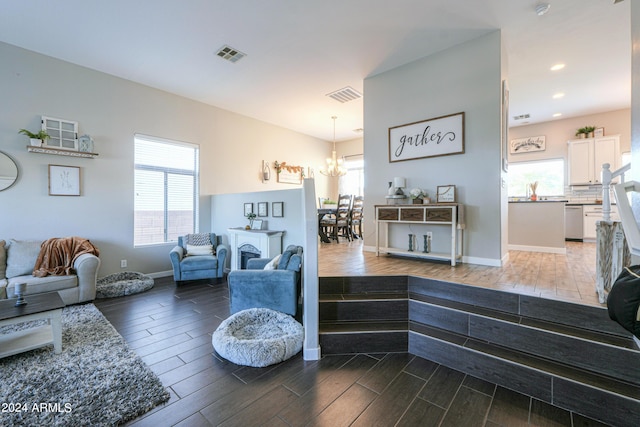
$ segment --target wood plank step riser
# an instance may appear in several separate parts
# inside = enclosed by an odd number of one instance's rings
[[[446,330],[463,335],[566,364],[640,385],[640,369],[630,369],[629,366],[640,366],[640,352],[547,331],[460,311],[411,300],[409,317],[412,321]]]
[[[409,293],[435,297],[503,312],[570,326],[578,326],[584,329],[625,337],[631,339],[631,335],[615,322],[609,319],[606,308],[589,306],[560,301],[556,301],[538,297],[470,286],[411,276],[408,281]]]
[[[408,276],[353,276],[351,277],[319,277],[319,291],[320,295],[325,294],[359,294],[373,292],[406,292]]]
[[[319,307],[319,318],[321,322],[336,321],[370,321],[393,320],[408,320],[408,300],[389,300],[387,301],[338,301],[320,302]]]
[[[459,344],[445,341],[415,332],[409,331],[409,352],[413,354],[533,397],[546,402],[616,426],[637,426],[640,422],[640,401],[631,398],[576,382],[560,378],[548,373],[466,348]]]

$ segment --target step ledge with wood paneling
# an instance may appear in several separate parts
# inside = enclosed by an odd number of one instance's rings
[[[608,423],[619,426],[640,426],[640,387],[635,386],[571,367],[486,343],[446,331],[411,322],[408,343],[410,353],[527,395],[559,407]]]

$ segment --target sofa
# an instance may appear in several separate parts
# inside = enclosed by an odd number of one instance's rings
[[[98,269],[100,265],[100,260],[98,256],[88,253],[81,254],[74,259],[69,274],[59,275],[47,275],[43,277],[35,277],[33,273],[43,242],[32,240],[19,240],[11,239],[7,241],[0,239],[0,299],[15,298],[15,285],[21,283],[27,283],[26,301],[29,295],[57,291],[66,305],[95,300]]]
[[[233,270],[228,275],[228,281],[230,301],[230,310],[231,314],[250,308],[268,308],[298,317],[300,313],[301,287],[301,269],[303,257],[303,248],[295,245],[289,245],[282,254],[270,259],[266,258],[252,258],[247,261],[246,270]]]

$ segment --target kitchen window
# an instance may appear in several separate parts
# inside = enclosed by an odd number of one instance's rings
[[[529,184],[538,181],[536,194],[540,197],[564,196],[564,178],[565,174],[564,159],[550,159],[545,160],[526,162],[517,162],[509,164],[508,180],[508,197],[528,197],[532,193]]]
[[[163,243],[177,241],[178,236],[196,232],[198,227],[199,146],[187,143],[167,140],[136,134],[135,139],[135,174],[134,231],[134,246]]]

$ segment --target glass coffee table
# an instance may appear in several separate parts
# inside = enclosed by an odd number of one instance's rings
[[[53,344],[55,354],[62,353],[62,328],[61,313],[65,305],[57,291],[34,295],[25,295],[27,305],[15,306],[17,298],[0,300],[0,327],[31,321],[46,320],[46,324],[37,324],[33,327],[4,334],[0,334],[0,358]]]

